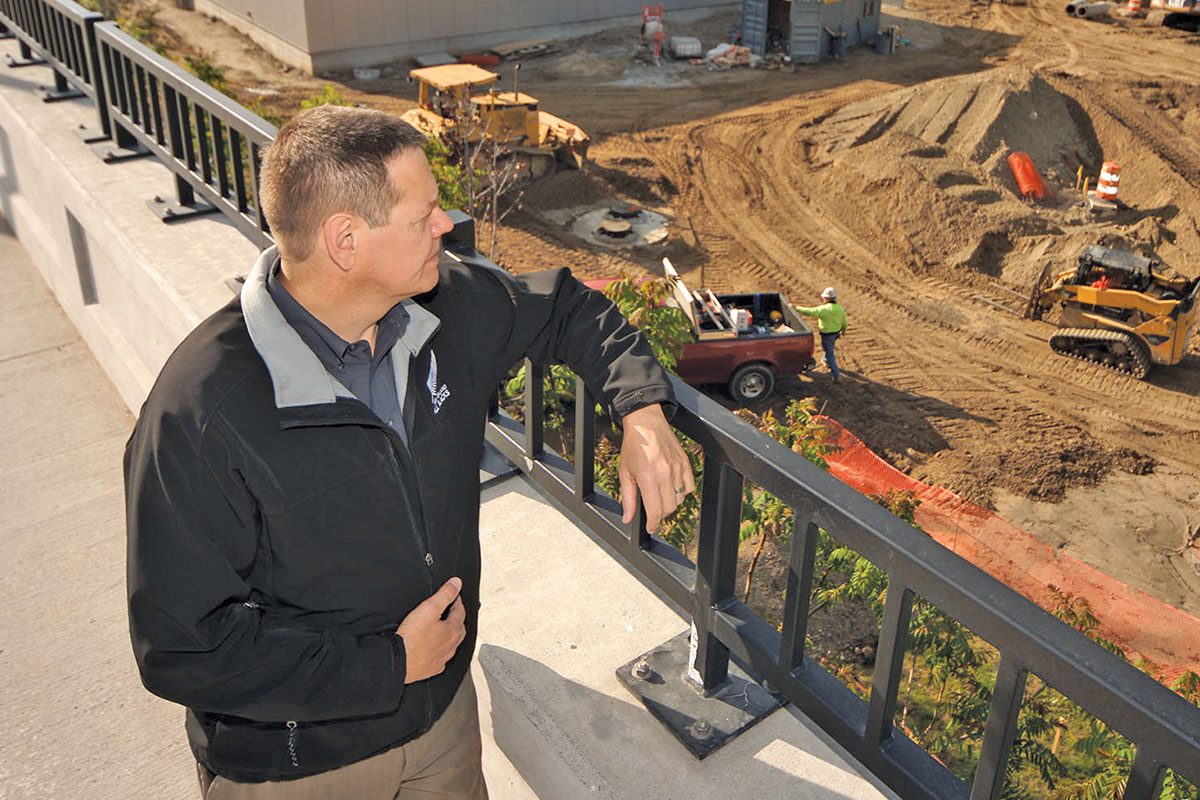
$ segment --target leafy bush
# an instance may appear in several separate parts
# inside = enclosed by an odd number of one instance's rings
[[[225,79],[226,68],[217,63],[215,59],[217,54],[213,52],[202,50],[195,54],[185,54],[182,58],[184,67],[198,78],[218,91],[227,93],[227,86]]]
[[[336,87],[331,84],[325,84],[321,94],[300,101],[301,110],[305,110],[324,105],[347,106],[353,105],[353,103],[347,100]]]

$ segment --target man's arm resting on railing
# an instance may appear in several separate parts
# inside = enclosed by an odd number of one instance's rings
[[[675,404],[667,374],[658,363],[643,336],[605,295],[585,287],[565,269],[527,275],[515,280],[513,333],[509,343],[512,360],[525,355],[538,364],[564,363],[584,379],[589,388],[614,419],[620,420],[624,431],[620,476],[624,521],[631,522],[636,511],[636,498],[641,494],[647,512],[647,529],[653,532],[696,486],[689,462],[668,421],[667,414],[674,414]]]

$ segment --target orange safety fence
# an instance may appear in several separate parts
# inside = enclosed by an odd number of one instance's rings
[[[1120,646],[1131,660],[1140,656],[1153,664],[1169,684],[1186,670],[1200,673],[1200,619],[1107,575],[1070,556],[1059,554],[1029,533],[984,508],[967,501],[947,489],[926,484],[895,469],[832,418],[820,416],[839,451],[826,456],[831,474],[866,495],[884,495],[890,490],[911,491],[921,502],[915,512],[915,521],[938,542],[1040,606],[1050,609],[1054,600],[1050,584],[1073,596],[1087,600],[1099,621],[1101,635]]]

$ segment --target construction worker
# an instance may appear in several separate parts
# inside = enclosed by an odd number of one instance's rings
[[[834,382],[839,382],[841,373],[838,367],[834,350],[836,341],[845,330],[847,325],[847,316],[843,308],[837,302],[837,293],[835,288],[831,286],[824,289],[820,296],[823,304],[813,307],[795,306],[796,312],[802,315],[816,318],[821,336],[821,342],[825,358],[825,362],[832,375]]]

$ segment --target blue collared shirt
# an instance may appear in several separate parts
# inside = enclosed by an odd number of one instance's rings
[[[309,347],[328,371],[403,439],[407,441],[403,409],[406,387],[397,385],[392,359],[392,353],[405,332],[411,318],[403,303],[397,304],[378,322],[374,352],[366,340],[350,343],[344,340],[302,306],[284,287],[277,277],[279,266],[278,261],[268,274],[267,289],[285,319]],[[407,352],[401,352],[398,357],[408,356]]]

